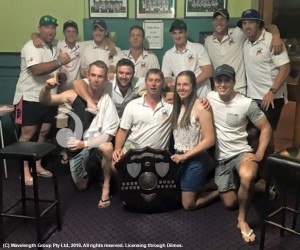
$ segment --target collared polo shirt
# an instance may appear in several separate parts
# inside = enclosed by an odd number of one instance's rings
[[[135,144],[139,145],[139,149],[147,146],[156,149],[166,149],[168,146],[170,136],[171,124],[172,105],[165,102],[163,97],[154,110],[148,106],[144,99],[144,96],[140,97],[140,98],[133,100],[126,106],[121,120],[120,127],[127,130],[130,130],[127,140]]]
[[[107,66],[113,65],[115,66],[118,60],[121,53],[121,52],[120,48],[116,47],[115,48],[116,52],[117,53],[112,55],[110,51],[108,49],[99,47],[96,45],[94,41],[91,41],[91,43],[84,47],[82,51],[81,62],[81,68],[83,68],[87,69],[91,63],[96,62],[94,61],[100,60],[104,62]]]
[[[124,50],[122,51],[123,55],[123,59],[124,58],[131,60],[134,63],[135,67],[135,76],[138,77],[145,77],[146,74],[149,69],[154,68],[160,69],[160,67],[157,56],[154,54],[144,49],[143,50],[143,51],[139,58],[135,61],[135,59],[131,56],[130,51],[131,50]]]
[[[53,46],[51,50],[46,44],[38,48],[34,46],[32,40],[29,40],[23,47],[21,51],[21,70],[19,78],[16,87],[13,104],[17,104],[23,96],[23,100],[34,102],[39,102],[39,95],[41,90],[44,86],[45,82],[50,78],[55,76],[56,70],[48,74],[37,76],[33,75],[30,69],[31,66],[42,63],[52,61],[57,59],[58,55],[56,47]],[[52,93],[56,93],[56,88],[52,89]]]
[[[170,77],[174,76],[175,77],[181,72],[185,70],[190,70],[195,73],[196,77],[202,72],[200,66],[211,65],[211,63],[208,54],[203,46],[200,44],[187,41],[186,47],[183,52],[178,52],[175,45],[164,54],[162,65],[162,70],[165,77]],[[197,96],[202,97],[206,96],[211,90],[211,84],[208,78],[197,91]]]
[[[214,69],[223,64],[227,64],[231,66],[235,69],[236,75],[236,83],[234,89],[242,94],[246,94],[246,84],[247,86],[246,80],[244,63],[243,58],[243,48],[244,42],[246,38],[242,30],[238,27],[228,29],[228,34],[223,37],[222,41],[220,41],[213,35],[208,36],[205,40],[205,44],[204,45],[208,53],[212,63]]]
[[[272,39],[272,34],[268,32],[263,29],[261,35],[258,40],[252,43],[247,39],[244,44],[244,58],[247,80],[247,96],[248,96],[254,99],[263,99],[264,95],[266,95],[273,84],[276,78],[279,71],[278,68],[281,66],[290,62],[285,46],[284,51],[278,55],[274,55],[269,49]],[[286,92],[286,83],[284,83],[278,90],[274,98],[282,98]]]

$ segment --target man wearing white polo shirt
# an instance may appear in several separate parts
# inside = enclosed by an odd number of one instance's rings
[[[212,75],[211,63],[208,55],[204,47],[200,44],[196,43],[192,43],[187,40],[188,34],[187,30],[187,26],[184,21],[180,20],[175,20],[172,24],[169,31],[171,32],[175,44],[173,48],[169,49],[165,54],[163,58],[162,65],[162,71],[165,77],[165,84],[173,91],[175,84],[174,80],[179,73],[184,70],[190,70],[194,72],[197,78],[197,97],[204,97],[211,91],[211,87],[210,78]]]
[[[163,84],[164,76],[161,70],[157,69],[151,69],[147,72],[145,81],[147,93],[143,96],[130,102],[125,109],[121,121],[120,127],[116,135],[115,142],[115,149],[113,153],[113,159],[115,162],[119,161],[124,154],[130,149],[143,148],[147,146],[156,149],[167,149],[169,143],[171,124],[172,105],[165,102],[161,94],[164,83]]]
[[[143,46],[145,35],[144,29],[141,26],[135,25],[130,28],[129,35],[130,50],[124,50],[122,51],[123,55],[123,59],[124,58],[131,60],[134,64],[135,68],[135,76],[138,77],[145,77],[146,74],[148,70],[152,68],[156,68],[159,69],[160,67],[157,56],[151,52],[145,49],[144,48]]]
[[[85,77],[88,67],[91,63],[95,61],[100,60],[106,63],[109,68],[108,75],[108,79],[112,79],[115,72],[115,66],[121,54],[120,48],[114,46],[114,45],[110,39],[108,39],[108,29],[106,24],[104,20],[100,19],[95,19],[93,23],[92,32],[93,37],[93,41],[83,49],[81,59],[81,77]]]
[[[273,129],[276,129],[277,125],[287,92],[285,80],[289,73],[290,69],[290,62],[285,46],[283,52],[278,55],[274,55],[269,49],[272,38],[272,34],[268,32],[264,29],[264,22],[257,11],[253,9],[250,9],[243,12],[241,18],[237,23],[238,27],[242,28],[247,38],[244,44],[244,58],[247,80],[247,96],[255,100],[266,115]]]
[[[243,45],[246,38],[242,30],[238,27],[233,28],[229,28],[229,19],[230,17],[227,9],[218,9],[213,15],[213,22],[214,30],[213,34],[207,37],[204,45],[208,53],[214,68],[214,69],[221,65],[225,63],[231,66],[235,69],[236,74],[236,78],[235,91],[240,93],[246,95],[246,80],[244,63],[243,58]],[[277,26],[273,25],[269,25],[268,30],[273,34],[273,38],[270,47],[271,52],[273,49],[274,54],[280,54],[282,50],[282,42]]]

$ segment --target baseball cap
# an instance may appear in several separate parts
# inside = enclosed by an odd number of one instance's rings
[[[44,26],[50,24],[57,26],[58,26],[57,21],[57,19],[49,15],[45,15],[41,17],[39,21],[39,26]]]
[[[181,20],[175,20],[171,25],[170,30],[169,28],[169,32],[173,32],[174,29],[184,30],[187,31],[187,26],[185,22]]]
[[[264,21],[260,18],[260,15],[258,11],[254,9],[247,9],[249,10],[245,10],[242,14],[241,19],[237,22],[237,26],[241,28],[242,28],[242,21],[245,20],[258,20],[262,23],[262,27],[264,25]]]
[[[220,15],[224,17],[228,20],[229,20],[229,16],[230,17],[227,9],[217,9],[219,10],[215,11],[213,15],[213,19],[214,19],[218,16]]]
[[[104,20],[100,19],[95,19],[97,20],[94,20],[93,24],[93,28],[94,30],[95,26],[97,26],[106,31],[107,31],[107,26]]]
[[[78,27],[77,23],[71,20],[69,20],[65,22],[63,26],[63,31],[64,31],[69,27],[73,27],[77,32],[78,34]]]
[[[235,79],[235,72],[234,68],[226,64],[225,64],[218,66],[215,70],[214,74],[214,78],[215,78],[221,75],[225,75],[231,78],[231,79]]]

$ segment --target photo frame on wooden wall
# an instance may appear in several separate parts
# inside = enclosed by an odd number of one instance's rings
[[[89,17],[94,18],[127,18],[128,16],[128,0],[116,0],[112,1],[102,0],[88,0],[89,2]]]
[[[136,0],[136,18],[141,19],[171,19],[175,18],[176,14],[176,0]]]
[[[185,0],[185,9],[184,14],[186,18],[193,17],[212,17],[213,14],[216,10],[226,8],[227,0]]]

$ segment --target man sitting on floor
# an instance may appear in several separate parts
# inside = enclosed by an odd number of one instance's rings
[[[255,234],[248,224],[247,219],[247,215],[250,206],[250,202],[255,190],[255,181],[259,167],[258,163],[262,160],[271,137],[272,129],[266,117],[253,100],[234,91],[235,79],[235,72],[233,68],[226,63],[216,68],[214,75],[215,88],[217,92],[210,92],[207,97],[212,107],[217,140],[215,146],[216,146],[215,157],[217,164],[215,172],[215,181],[218,187],[221,200],[226,207],[232,209],[239,205],[238,216],[238,222],[237,226],[241,232],[243,240],[247,244],[254,244],[256,240]],[[247,133],[246,128],[249,120],[260,130],[259,144],[255,153],[247,141]]]
[[[113,147],[111,141],[117,130],[119,123],[118,115],[115,107],[111,99],[107,93],[103,92],[103,85],[107,78],[107,73],[108,69],[105,63],[101,61],[97,61],[89,65],[87,77],[89,84],[88,90],[99,111],[95,117],[85,110],[87,107],[86,102],[78,96],[74,90],[68,90],[59,94],[51,95],[50,90],[59,84],[56,78],[52,78],[47,81],[44,88],[40,91],[40,102],[46,105],[56,105],[64,103],[72,103],[72,110],[75,115],[74,124],[69,124],[69,128],[74,129],[73,134],[76,138],[67,141],[67,146],[70,152],[70,168],[73,180],[78,190],[83,190],[87,188],[88,182],[88,176],[85,167],[87,163],[86,161],[93,147],[98,149],[98,155],[102,157],[101,164],[104,178],[101,197],[98,206],[100,208],[109,206],[111,197],[109,193],[111,172],[112,157]],[[61,136],[66,137],[66,130],[62,129],[57,137],[59,142]],[[74,116],[71,111],[70,117]],[[79,129],[82,125],[82,131]],[[82,132],[88,130],[83,134]]]

